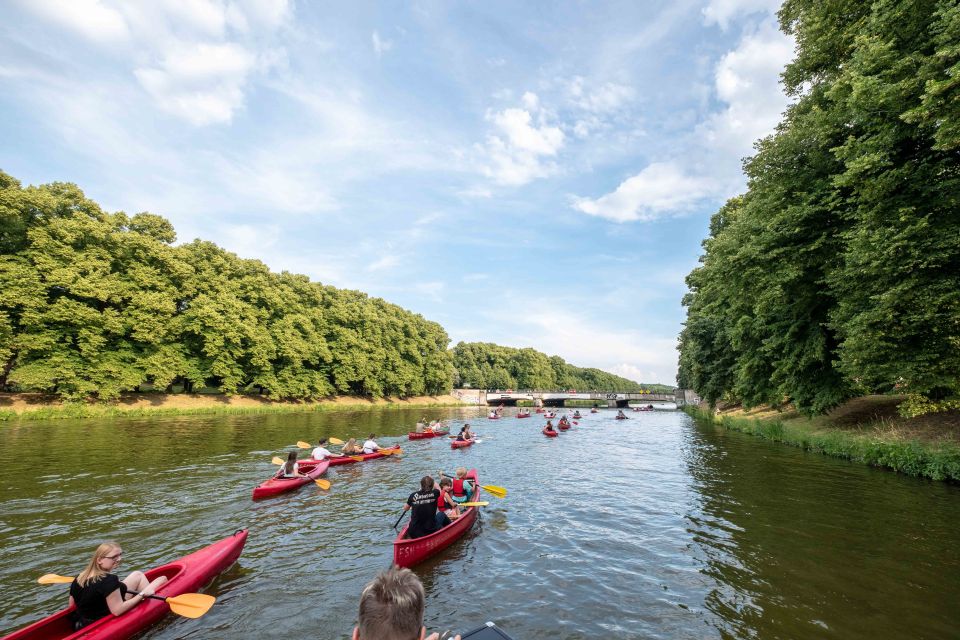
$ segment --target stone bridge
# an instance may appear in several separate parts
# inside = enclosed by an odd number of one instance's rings
[[[478,405],[501,406],[516,406],[520,400],[536,404],[539,399],[544,406],[561,407],[569,400],[585,401],[602,406],[615,407],[627,407],[630,402],[639,403],[667,402],[683,404],[682,396],[675,392],[661,393],[593,392],[562,391],[515,390],[486,390],[462,389],[454,391],[454,395],[466,401],[475,400]]]

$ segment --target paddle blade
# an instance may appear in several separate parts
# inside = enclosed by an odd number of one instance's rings
[[[329,490],[331,486],[331,482],[327,480],[321,479],[315,479],[314,481],[317,486],[324,490]]]
[[[312,447],[314,446],[307,442],[303,441],[297,441],[297,446],[302,449],[309,449],[314,448]]]
[[[333,437],[331,437],[327,439],[329,443],[335,445],[341,445],[345,444],[343,440]]]
[[[271,461],[273,465],[281,465],[285,464],[285,460],[277,456],[274,456]]]
[[[488,501],[478,501],[476,502],[470,502],[460,503],[459,506],[468,507],[477,507],[486,506],[490,504]]]
[[[194,593],[187,593],[165,599],[172,612],[184,617],[191,618],[198,618],[206,614],[215,602],[216,599],[212,596],[206,594]]]
[[[74,578],[72,577],[62,576],[55,574],[46,574],[38,578],[37,582],[44,585],[73,583]]]
[[[384,455],[398,455],[402,454],[402,449],[398,447],[394,448],[388,449],[380,449],[379,452]]]
[[[362,456],[358,456],[351,455],[347,456],[345,456],[357,462],[362,462],[365,460]]]
[[[493,485],[480,485],[482,489],[483,489],[492,495],[499,498],[505,498],[507,494],[507,490],[505,488]]]

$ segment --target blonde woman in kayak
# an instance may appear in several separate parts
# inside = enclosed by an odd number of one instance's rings
[[[357,443],[355,438],[350,438],[347,443],[342,446],[341,453],[344,455],[356,455],[360,453],[361,449]]]
[[[113,572],[120,566],[123,553],[119,545],[113,542],[106,542],[99,545],[87,566],[74,580],[70,587],[69,604],[77,606],[72,618],[74,630],[78,630],[107,615],[119,616],[136,606],[168,580],[162,575],[150,583],[142,571],[134,571],[121,581]],[[130,591],[140,592],[136,595],[127,593]]]

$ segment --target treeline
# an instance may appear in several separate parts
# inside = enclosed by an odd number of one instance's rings
[[[250,391],[279,399],[314,399],[335,394],[408,396],[449,392],[453,373],[447,332],[438,324],[363,293],[324,286],[300,275],[270,272],[262,262],[243,259],[204,240],[174,247],[175,231],[167,219],[151,214],[106,213],[74,185],[61,183],[25,188],[9,175],[0,174],[0,388],[49,391],[69,400],[90,397],[109,399],[148,384],[161,390],[211,388],[227,393]]]
[[[744,163],[749,185],[746,194],[728,201],[712,218],[700,266],[688,276],[687,320],[680,337],[679,386],[693,388],[712,404],[724,398],[750,405],[790,401],[806,412],[822,412],[857,394],[894,391],[914,394],[913,398],[940,400],[960,393],[960,38],[960,6],[956,1],[846,2],[787,0],[779,14],[782,29],[796,38],[796,57],[782,76],[787,92],[796,99],[773,135],[758,143],[756,155]]]
[[[629,392],[644,389],[655,391],[672,391],[671,387],[663,385],[645,385],[593,368],[579,368],[568,364],[559,356],[548,356],[531,348],[516,349],[489,343],[468,343],[460,342],[453,349],[454,385],[485,389],[530,389],[553,390],[567,389]]]

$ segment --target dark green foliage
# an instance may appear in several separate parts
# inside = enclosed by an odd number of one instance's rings
[[[852,3],[839,0],[787,0],[780,13],[782,28],[797,38],[797,56],[783,75],[788,92],[798,98],[773,135],[757,144],[757,154],[745,164],[750,189],[715,215],[700,267],[688,276],[688,318],[680,339],[680,381],[713,402],[725,398],[746,404],[791,401],[805,412],[823,412],[854,394],[899,389],[940,399],[960,392],[960,128],[960,8],[955,0],[882,0],[872,3]]]
[[[452,350],[457,385],[485,389],[519,389],[605,391],[629,392],[643,389],[663,391],[672,391],[672,387],[660,385],[645,385],[593,368],[579,368],[568,364],[558,356],[549,357],[531,348],[517,349],[489,343],[468,343],[460,342]]]
[[[175,232],[168,220],[153,214],[106,214],[74,185],[58,183],[23,189],[18,181],[0,171],[0,375],[0,385],[53,392],[68,400],[94,396],[109,400],[146,382],[161,390],[176,384],[186,389],[213,387],[227,394],[252,390],[277,399],[314,399],[339,393],[369,396],[439,394],[450,390],[453,372],[447,333],[437,324],[376,298],[311,282],[306,277],[287,273],[275,274],[257,260],[243,260],[209,242],[196,241],[174,248]]]

